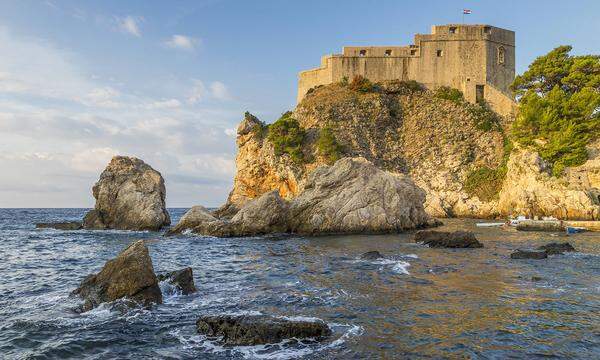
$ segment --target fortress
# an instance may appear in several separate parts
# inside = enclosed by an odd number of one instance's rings
[[[343,47],[343,53],[323,56],[320,68],[299,72],[298,95],[297,99],[299,103],[312,87],[340,82],[345,78],[351,81],[355,76],[360,75],[374,82],[389,80],[414,80],[432,89],[442,86],[448,86],[461,90],[468,101],[475,102],[484,100],[497,112],[503,115],[513,114],[515,104],[509,88],[515,77],[515,32],[487,25],[448,24],[450,25],[432,25],[431,34],[415,34],[413,46],[387,46]]]

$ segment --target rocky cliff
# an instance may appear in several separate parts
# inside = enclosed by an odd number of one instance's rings
[[[552,198],[544,200],[555,205],[539,207],[516,189],[527,189],[531,182],[526,182],[518,176],[504,176],[509,171],[513,171],[528,155],[510,156],[506,131],[512,119],[497,116],[483,106],[466,103],[462,99],[422,89],[416,83],[389,82],[380,84],[334,84],[313,89],[287,118],[297,120],[296,138],[301,138],[300,153],[291,151],[270,136],[270,131],[274,125],[267,125],[248,113],[238,127],[237,136],[238,153],[236,160],[237,170],[233,188],[225,205],[216,212],[220,216],[233,216],[242,205],[268,191],[275,190],[285,199],[294,198],[304,189],[308,175],[319,165],[330,163],[340,157],[363,157],[383,170],[409,175],[426,193],[425,207],[429,214],[439,217],[492,217],[524,213],[535,215],[557,215],[589,219],[598,217],[598,199],[590,195],[590,184],[574,186],[572,182],[534,175],[545,173],[543,167],[529,167],[527,171],[539,182],[535,191],[541,199],[548,186],[555,190]]]

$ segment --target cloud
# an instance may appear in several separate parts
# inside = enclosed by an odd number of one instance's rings
[[[117,23],[118,27],[122,32],[127,33],[133,35],[137,37],[141,37],[140,25],[143,20],[143,17],[136,17],[129,15],[123,18],[117,18]]]
[[[96,148],[86,149],[73,155],[71,162],[71,166],[76,170],[98,174],[106,167],[112,157],[120,154],[118,150],[108,147]]]
[[[179,100],[175,99],[168,99],[166,100],[161,100],[152,102],[145,105],[146,110],[147,109],[169,109],[178,108],[182,106],[182,104]]]
[[[194,49],[200,42],[200,40],[195,38],[183,35],[173,35],[169,40],[165,41],[165,45],[171,48],[179,49],[184,50],[190,51]]]
[[[120,95],[119,91],[109,86],[105,86],[107,87],[94,88],[82,99],[82,103],[93,106],[107,107],[112,108],[120,106],[120,105],[116,100]]]
[[[195,104],[204,100],[210,98],[222,101],[232,100],[228,89],[225,84],[219,81],[215,81],[210,83],[208,87],[200,80],[193,80],[193,84],[188,96],[188,103]]]

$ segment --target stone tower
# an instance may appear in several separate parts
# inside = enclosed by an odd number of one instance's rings
[[[302,100],[308,90],[316,86],[329,84],[341,81],[345,77],[350,80],[358,74],[375,82],[389,80],[415,80],[432,89],[442,86],[449,86],[461,90],[468,101],[473,102],[484,100],[496,111],[504,116],[514,112],[514,103],[509,87],[515,76],[515,32],[487,25],[448,24],[450,25],[432,25],[431,34],[418,34],[414,36],[414,44],[407,46],[384,46],[344,47],[342,54],[327,55],[321,58],[321,67],[299,73],[298,102]]]

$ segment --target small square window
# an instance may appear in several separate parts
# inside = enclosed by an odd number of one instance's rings
[[[455,34],[457,32],[457,28],[455,27],[450,27],[449,29],[449,33],[451,34]]]
[[[364,50],[360,50],[359,52],[359,56],[366,56],[367,52],[367,51],[363,49]]]
[[[412,49],[411,51],[410,49],[410,55],[416,55],[417,50],[416,49]]]
[[[437,50],[436,53],[437,57],[442,57],[443,55],[443,50]]]
[[[391,49],[387,49],[386,51],[385,49],[385,56],[390,56],[392,55],[392,51]]]

